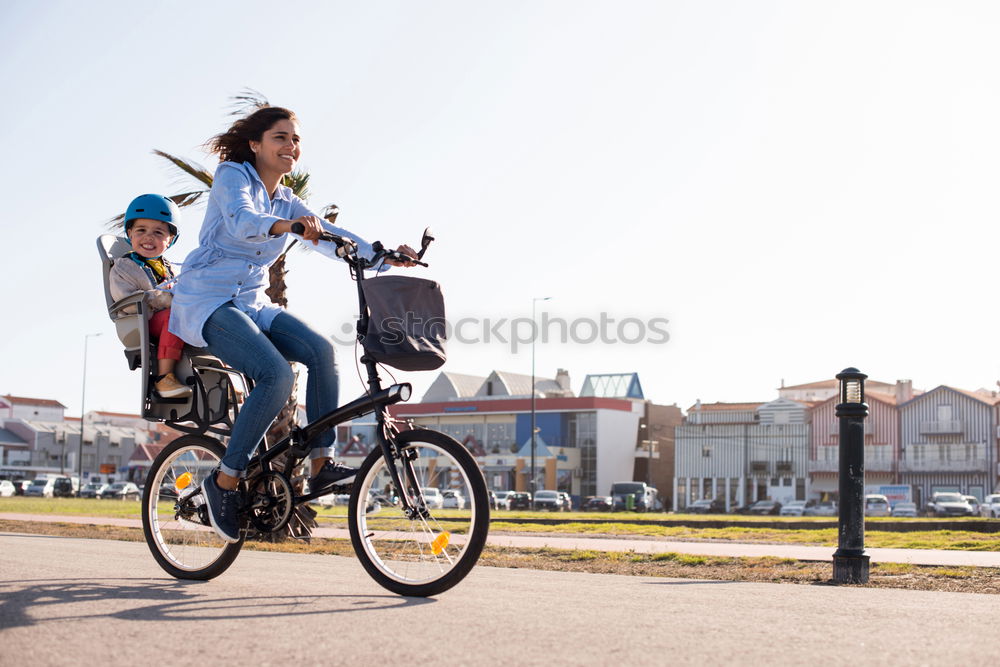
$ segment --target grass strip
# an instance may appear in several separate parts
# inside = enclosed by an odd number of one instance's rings
[[[677,540],[722,540],[746,543],[789,544],[835,547],[837,543],[836,527],[808,530],[798,529],[730,527],[712,528],[694,526],[655,526],[647,522],[651,515],[631,513],[616,513],[614,522],[588,522],[572,521],[574,517],[595,518],[595,513],[579,513],[497,512],[491,522],[491,531],[513,533],[599,535],[665,538]],[[906,532],[881,531],[874,528],[878,522],[871,522],[866,532],[866,546],[883,548],[934,549],[981,551],[1000,551],[1000,533],[985,533],[969,531],[937,530]],[[7,512],[125,518],[139,519],[141,514],[140,504],[134,501],[67,498],[38,498],[15,497],[0,499],[0,512]],[[347,508],[343,506],[319,508],[317,520],[322,526],[347,527]],[[507,517],[545,516],[565,519],[564,523],[551,525],[521,524],[503,521]],[[772,522],[773,518],[753,517]],[[633,518],[637,523],[623,522]]]
[[[832,573],[832,564],[773,557],[725,557],[670,553],[644,554],[632,552],[607,552],[591,550],[567,550],[548,548],[487,547],[479,560],[479,565],[495,567],[721,581],[769,583],[828,584]],[[873,563],[868,587],[995,594],[1000,594],[1000,568],[945,567],[890,563]],[[102,525],[0,520],[0,531],[85,538],[145,542],[141,529]],[[317,539],[308,542],[293,540],[278,543],[246,542],[243,549],[261,551],[355,557],[349,539]]]

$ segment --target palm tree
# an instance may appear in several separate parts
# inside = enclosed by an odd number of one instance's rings
[[[210,191],[213,181],[213,174],[196,162],[179,157],[155,148],[153,153],[172,164],[176,169],[197,182],[199,189],[168,196],[179,207],[186,207],[197,203]],[[316,524],[316,511],[305,505],[299,505],[283,533],[250,535],[258,539],[273,541],[289,537],[308,538]],[[288,400],[266,434],[266,442],[276,442],[288,435],[297,422],[298,407],[296,398],[298,373],[292,364],[296,379]],[[264,291],[274,304],[287,308],[286,260],[287,252],[298,242],[293,240],[269,268],[269,287]],[[258,91],[247,89],[235,97],[232,115],[246,115],[270,104]],[[290,188],[295,195],[304,200],[308,198],[309,173],[294,170],[283,177],[282,184]],[[299,466],[292,481],[296,493],[302,493],[305,476],[305,470]],[[339,209],[332,204],[323,208],[321,215],[331,222],[335,222]],[[119,215],[108,223],[113,227],[121,225],[125,215]],[[283,459],[277,459],[274,464],[276,469],[281,469]]]

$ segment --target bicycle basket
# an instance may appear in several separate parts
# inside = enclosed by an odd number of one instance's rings
[[[361,282],[368,309],[369,321],[361,341],[366,353],[378,362],[405,371],[433,370],[443,365],[446,359],[445,347],[446,333],[444,302],[439,284],[430,280],[400,276],[382,276]]]

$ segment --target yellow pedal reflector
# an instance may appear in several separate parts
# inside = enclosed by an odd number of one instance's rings
[[[175,486],[177,490],[182,490],[188,486],[189,486],[192,480],[192,475],[190,472],[186,472],[181,475],[175,480]]]
[[[447,532],[442,532],[432,541],[431,546],[432,553],[435,555],[439,555],[448,545],[450,540],[450,534]]]

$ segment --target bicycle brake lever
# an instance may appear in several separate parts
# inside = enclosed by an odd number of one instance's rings
[[[429,265],[416,258],[409,256],[397,251],[392,251],[385,254],[396,261],[408,262],[425,267]]]

